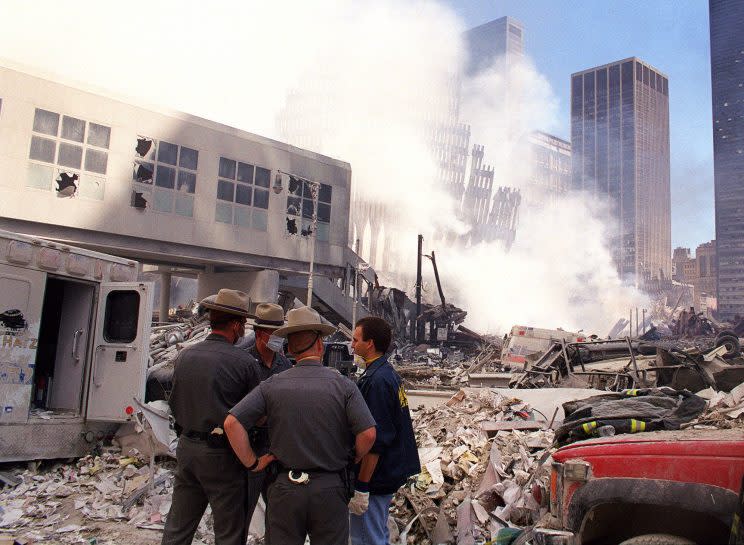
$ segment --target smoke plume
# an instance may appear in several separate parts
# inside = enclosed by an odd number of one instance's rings
[[[540,327],[597,328],[600,334],[630,307],[643,303],[642,296],[619,279],[610,260],[601,204],[583,195],[571,195],[556,203],[523,211],[515,245],[508,254],[498,243],[464,247],[444,242],[470,229],[458,216],[459,202],[437,184],[441,158],[431,151],[431,126],[452,119],[460,92],[460,119],[472,125],[471,143],[485,144],[486,162],[495,166],[495,186],[523,187],[527,179],[529,158],[520,151],[519,142],[532,129],[550,130],[557,127],[555,99],[547,82],[527,59],[513,68],[508,79],[494,69],[471,79],[463,78],[465,25],[450,9],[433,1],[399,0],[327,0],[263,3],[218,1],[208,4],[180,1],[110,3],[5,0],[0,6],[0,50],[7,59],[141,100],[173,108],[273,138],[287,138],[293,143],[351,162],[355,196],[384,205],[387,210],[382,224],[390,251],[382,266],[390,275],[414,273],[416,234],[425,234],[427,250],[436,249],[448,298],[470,312],[468,324],[483,331],[502,332],[516,322]],[[494,100],[507,93],[508,101]]]

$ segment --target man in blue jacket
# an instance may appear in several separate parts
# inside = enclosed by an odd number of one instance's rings
[[[358,386],[376,422],[376,440],[369,453],[363,457],[358,468],[354,496],[349,504],[350,516],[350,537],[353,545],[385,545],[389,543],[388,523],[389,508],[393,496],[409,477],[420,472],[420,463],[406,394],[400,378],[387,360],[386,353],[390,346],[392,338],[392,329],[385,320],[375,317],[366,317],[357,322],[353,334],[352,347],[355,353],[364,360],[365,370],[358,382]]]

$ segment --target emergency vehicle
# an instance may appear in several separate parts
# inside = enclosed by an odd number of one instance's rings
[[[586,337],[580,334],[557,329],[544,329],[517,325],[512,328],[509,335],[503,345],[501,357],[502,365],[521,370],[525,368],[529,356],[535,354],[539,355],[544,353],[554,342],[562,339],[568,342],[586,342]]]
[[[153,291],[152,284],[137,281],[139,267],[137,262],[38,238],[0,230],[0,462],[82,456],[99,441],[111,433],[134,412],[135,398],[143,400],[148,359]]]

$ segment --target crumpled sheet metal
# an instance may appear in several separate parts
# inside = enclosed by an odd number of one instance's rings
[[[533,481],[547,482],[550,466],[544,454],[552,448],[553,432],[549,430],[525,431],[513,430],[500,431],[490,440],[480,426],[487,421],[520,420],[516,413],[529,408],[525,403],[499,394],[490,389],[460,390],[448,403],[436,408],[414,411],[414,423],[422,468],[422,472],[398,493],[393,501],[392,515],[401,530],[401,544],[471,543],[478,544],[494,539],[499,529],[511,526],[521,527],[534,523],[543,514],[530,492]],[[544,462],[542,468],[537,466],[541,457]]]

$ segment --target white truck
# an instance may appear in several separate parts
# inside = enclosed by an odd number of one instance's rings
[[[134,412],[134,398],[143,400],[148,359],[153,291],[151,284],[137,281],[138,262],[32,237],[0,230],[0,462],[82,456],[99,441],[110,434]]]
[[[510,333],[502,347],[501,360],[502,365],[511,367],[516,370],[524,370],[528,364],[528,357],[534,354],[541,355],[556,341],[564,340],[568,342],[584,342],[586,339],[584,335],[558,329],[545,329],[516,325],[511,328]]]

